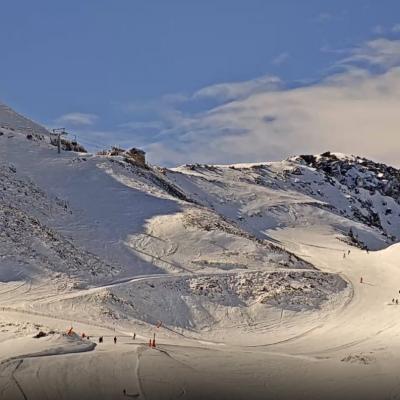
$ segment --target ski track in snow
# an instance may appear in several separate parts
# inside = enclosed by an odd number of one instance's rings
[[[138,382],[139,396],[141,398],[144,400],[146,399],[144,392],[143,387],[142,381],[140,375],[140,359],[142,354],[145,350],[141,348],[138,348],[137,353],[137,360],[135,370],[135,374],[137,382]]]
[[[19,360],[15,363],[17,364],[14,370],[11,375],[13,380],[17,386],[20,392],[24,399],[24,400],[28,400],[28,398],[22,387],[16,377],[16,375],[15,377],[17,371],[22,364],[23,362],[23,360]]]

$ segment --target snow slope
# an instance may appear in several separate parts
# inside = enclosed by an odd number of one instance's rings
[[[76,291],[81,296],[81,289],[128,282],[137,276],[157,274],[212,274],[230,271],[237,280],[239,270],[271,271],[286,269],[313,269],[312,265],[269,241],[256,236],[228,218],[194,201],[190,195],[168,178],[164,170],[131,162],[123,156],[97,155],[69,152],[58,155],[55,148],[41,137],[30,137],[24,132],[8,126],[0,137],[1,181],[3,192],[0,197],[2,233],[4,239],[1,245],[2,284],[4,288],[4,304],[45,311],[47,298],[62,300],[57,295]],[[140,319],[136,314],[124,316],[135,320]],[[150,316],[145,322],[154,321],[155,316]],[[74,306],[75,313],[79,315],[79,306]]]
[[[353,293],[348,302],[330,310],[329,314],[319,313],[313,318],[293,319],[285,312],[281,321],[277,321],[259,334],[265,344],[253,343],[250,331],[236,346],[226,343],[172,335],[163,328],[156,329],[158,348],[150,349],[146,344],[153,332],[136,325],[137,339],[132,341],[132,331],[123,329],[119,320],[116,331],[95,325],[74,323],[75,330],[95,336],[104,335],[105,343],[97,346],[93,352],[66,355],[35,357],[22,357],[20,365],[13,362],[1,365],[0,389],[4,398],[11,399],[22,398],[21,389],[28,399],[55,398],[123,398],[122,390],[126,389],[132,397],[151,399],[169,398],[250,399],[264,399],[268,397],[279,399],[308,399],[312,398],[339,399],[396,399],[400,393],[397,368],[398,363],[400,327],[397,316],[399,307],[391,304],[391,297],[398,296],[398,287],[393,283],[400,278],[398,266],[399,246],[395,245],[385,250],[367,253],[359,249],[351,249],[351,255],[343,261],[342,252],[350,247],[340,247],[334,236],[325,235],[315,227],[306,227],[301,231],[297,229],[280,229],[276,235],[295,251],[309,257],[318,267],[330,272],[342,272],[352,284]],[[68,322],[60,317],[51,319],[38,315],[5,311],[1,317],[20,326],[26,323],[16,321],[37,321],[53,327],[68,327]],[[302,233],[303,244],[294,244],[292,238]],[[113,345],[111,338],[118,334],[118,345]],[[359,283],[360,274],[364,277],[364,284]]]
[[[400,328],[395,300],[399,295],[399,246],[395,243],[399,238],[399,171],[359,157],[327,153],[316,156],[297,156],[281,162],[222,166],[188,165],[170,170],[136,163],[122,155],[57,152],[45,132],[31,126],[11,110],[3,107],[0,113],[0,344],[4,356],[0,365],[0,398],[73,398],[85,392],[84,398],[119,398],[124,387],[135,398],[225,398],[323,398],[397,398],[400,394],[397,373]],[[72,325],[78,334],[85,332],[92,340],[65,337],[62,333]],[[156,350],[145,346],[155,332],[159,346]],[[105,345],[94,347],[93,337],[105,336]],[[46,338],[32,339],[39,329],[49,334]],[[118,336],[119,345],[111,343],[112,336]],[[132,341],[132,333],[137,331],[137,342]]]
[[[226,166],[188,165],[180,167],[168,172],[168,177],[193,197],[198,202],[237,222],[239,226],[260,238],[269,237],[267,232],[282,226],[297,226],[315,224],[332,227],[338,235],[345,236],[355,244],[372,249],[382,249],[400,238],[400,208],[397,188],[400,183],[398,170],[357,157],[340,158],[327,152],[325,156],[306,156],[294,157],[282,162],[255,164],[242,164]],[[353,237],[349,237],[350,229],[353,233]]]
[[[47,129],[22,115],[17,113],[12,109],[6,105],[0,102],[0,126],[3,130],[8,129],[12,132],[16,131],[25,133],[26,134],[31,134],[48,136],[49,132]]]

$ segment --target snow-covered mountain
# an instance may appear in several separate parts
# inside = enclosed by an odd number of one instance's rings
[[[75,398],[119,398],[124,387],[133,398],[163,398],[278,398],[395,398],[400,393],[397,373],[400,325],[397,314],[400,246],[399,170],[355,156],[332,153],[296,156],[280,162],[226,165],[187,165],[170,169],[145,164],[141,150],[109,149],[97,154],[85,153],[78,143],[63,141],[60,155],[49,131],[3,106],[0,111],[0,398]],[[156,333],[157,349],[147,346]],[[98,338],[104,336],[105,342],[95,346]],[[118,335],[118,345],[110,339]]]
[[[2,106],[0,110],[0,284],[6,287],[2,301],[11,307],[27,307],[46,314],[61,311],[71,318],[84,314],[91,319],[138,321],[149,324],[162,320],[174,329],[207,330],[223,326],[238,326],[245,320],[257,323],[283,308],[293,312],[319,308],[335,300],[337,293],[347,289],[347,283],[339,276],[321,272],[310,263],[284,248],[280,240],[280,231],[293,229],[294,241],[302,243],[303,237],[296,237],[296,229],[312,226],[345,242],[362,248],[381,249],[400,238],[399,170],[357,157],[327,153],[317,156],[297,156],[281,162],[231,165],[186,165],[172,170],[139,163],[126,152],[116,150],[95,155],[70,151],[58,155],[47,130]],[[179,307],[179,314],[171,313],[172,307]]]
[[[329,226],[339,234],[343,235],[342,239],[364,248],[378,249],[400,239],[400,207],[399,203],[400,171],[394,168],[358,157],[326,152],[321,155],[302,155],[280,162],[209,166],[211,165],[187,165],[168,171],[167,176],[188,193],[199,203],[210,208],[234,221],[245,230],[260,238],[267,238],[273,231],[283,227],[317,224],[325,227]]]

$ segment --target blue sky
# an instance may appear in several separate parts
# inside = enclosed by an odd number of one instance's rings
[[[91,149],[113,144],[142,146],[147,150],[151,161],[168,165],[190,162],[223,162],[256,161],[283,157],[301,151],[323,151],[328,146],[337,146],[337,150],[357,152],[357,139],[353,147],[339,139],[332,143],[324,137],[336,134],[332,127],[336,120],[321,109],[326,124],[315,121],[311,127],[309,118],[292,117],[294,109],[281,110],[296,100],[312,115],[313,103],[320,104],[317,94],[330,85],[330,78],[341,79],[341,92],[330,90],[326,101],[342,111],[352,107],[350,87],[357,93],[375,82],[375,91],[367,93],[376,97],[375,111],[382,104],[376,78],[397,80],[396,73],[400,58],[396,45],[400,39],[400,3],[396,0],[365,1],[321,0],[115,0],[4,0],[1,11],[0,42],[3,56],[0,65],[0,99],[17,110],[50,127],[65,126]],[[343,116],[340,126],[346,133],[366,137],[373,144],[360,150],[369,155],[395,163],[399,162],[388,148],[377,152],[372,131],[365,130],[372,121],[362,121],[359,127],[343,123],[351,116]],[[376,124],[382,122],[382,130],[393,130],[396,120],[389,119],[393,125],[386,127],[382,113],[377,113]],[[321,134],[308,137],[303,131],[321,129]],[[397,91],[390,96],[396,107]],[[345,93],[342,104],[337,101]],[[356,72],[365,76],[354,78]],[[234,121],[239,114],[242,120]]]

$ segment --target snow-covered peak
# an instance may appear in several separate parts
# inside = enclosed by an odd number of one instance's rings
[[[377,229],[376,233],[383,236],[383,242],[391,242],[400,239],[400,171],[394,168],[358,156],[326,152],[318,155],[301,155],[279,162],[224,165],[209,165],[199,164],[187,165],[171,170],[171,177],[186,191],[192,192],[192,197],[202,204],[207,204],[232,219],[237,219],[242,226],[263,238],[266,232],[278,227],[304,223],[313,223],[332,226],[339,232],[348,233],[351,227],[358,231],[359,239],[358,245],[364,246],[381,247],[380,239],[376,240],[376,235],[371,233],[370,229]]]
[[[317,161],[318,162],[324,160],[329,160],[333,162],[336,161],[345,161],[356,162],[360,157],[343,153],[337,152],[328,152],[330,151],[322,153],[313,155],[301,155],[289,157],[288,161],[304,163],[308,163]]]

